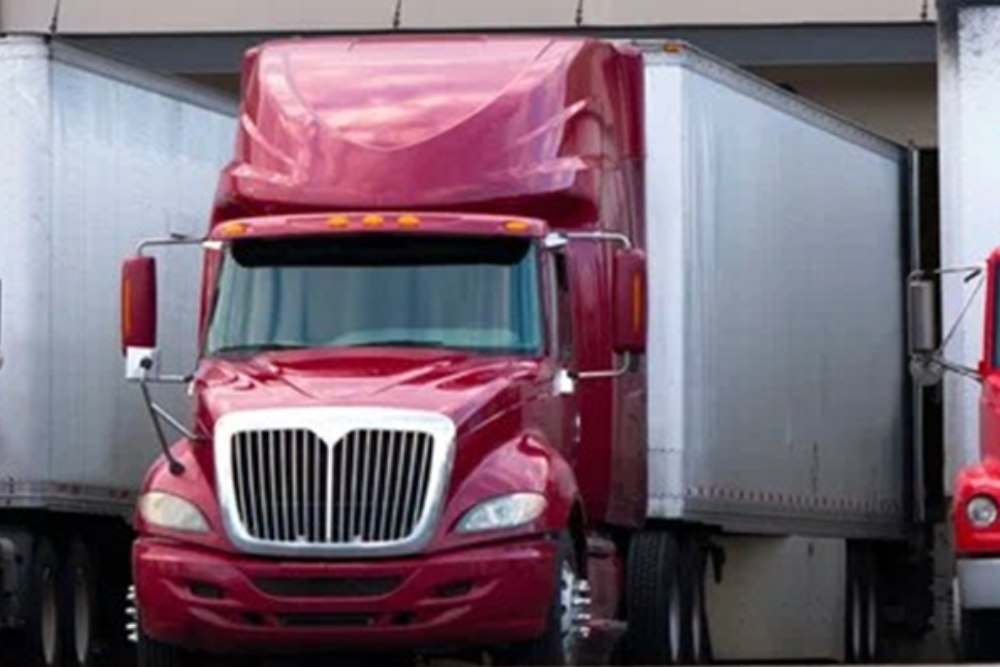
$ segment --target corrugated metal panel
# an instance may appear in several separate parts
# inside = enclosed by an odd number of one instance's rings
[[[922,20],[926,6],[930,19],[936,18],[935,2],[926,3],[921,0],[775,0],[756,0],[752,2],[734,2],[730,0],[700,0],[696,2],[665,2],[661,0],[584,0],[584,20],[586,24],[619,25],[677,24],[682,25],[714,24],[852,23],[910,22]]]
[[[716,63],[689,54],[648,66],[649,198],[648,252],[651,259],[650,442],[652,516],[702,519],[749,530],[783,530],[821,534],[894,532],[900,525],[902,492],[904,370],[901,151]]]
[[[7,32],[42,32],[47,31],[58,0],[0,0],[0,29]]]
[[[175,0],[169,3],[138,3],[131,0],[64,0],[61,7],[59,25],[63,33],[104,34],[127,33],[191,33],[306,30],[391,30],[398,0],[287,0],[277,3],[266,0],[220,0],[206,3],[195,0]],[[936,3],[919,0],[756,0],[742,3],[731,0],[700,0],[696,2],[653,0],[582,0],[582,21],[592,25],[727,25],[750,24],[919,22],[926,7],[930,20],[936,19]],[[403,0],[400,17],[405,28],[564,27],[576,25],[579,0],[510,0],[501,3],[473,2],[466,0]],[[54,13],[56,0],[0,0],[0,26],[7,31],[47,31]]]
[[[134,489],[158,448],[137,388],[125,383],[119,345],[118,303],[120,262],[142,239],[177,232],[199,235],[206,228],[219,168],[226,162],[235,135],[233,118],[95,72],[51,59],[43,49],[29,62],[0,60],[0,77],[7,79],[9,111],[4,120],[4,138],[21,137],[22,146],[6,151],[1,180],[11,201],[31,197],[33,203],[6,214],[0,233],[0,279],[4,279],[4,350],[10,362],[0,375],[0,454],[3,458],[3,477],[13,479],[20,504],[44,503],[48,484],[91,485],[79,494],[99,493],[102,487]],[[175,251],[161,263],[161,306],[160,333],[166,367],[179,371],[190,370],[195,358],[195,322],[200,264],[195,250]],[[187,417],[187,402],[180,387],[154,389],[181,418]],[[9,42],[0,42],[0,54],[9,52]]]
[[[520,27],[542,26],[547,27],[572,27],[576,24],[578,0],[506,0],[500,3],[482,2],[457,2],[453,0],[403,0],[402,26],[406,28],[459,28]]]
[[[49,73],[45,47],[35,40],[10,39],[0,41],[0,86],[5,92],[0,98],[0,199],[0,278],[2,287],[0,344],[6,361],[0,375],[0,479],[14,478],[38,467],[39,456],[48,452],[37,444],[51,441],[52,429],[49,423],[51,392],[49,377],[51,362],[49,355],[51,325],[49,309],[36,307],[50,301],[49,266],[49,216],[52,192],[48,186],[51,173],[52,138],[48,122],[50,103]]]
[[[174,33],[270,31],[333,29],[352,30],[379,30],[392,28],[397,0],[367,0],[360,2],[345,0],[284,0],[279,3],[266,0],[215,1],[177,0],[168,3],[134,2],[127,0],[63,0],[59,13],[59,28],[61,33]],[[0,0],[0,15],[4,31],[47,31],[54,11],[55,0]]]

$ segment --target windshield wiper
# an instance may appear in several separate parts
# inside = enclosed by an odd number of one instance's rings
[[[244,354],[253,354],[272,351],[297,350],[304,349],[305,346],[297,344],[275,343],[257,343],[255,344],[234,345],[219,348],[213,351],[213,355]]]

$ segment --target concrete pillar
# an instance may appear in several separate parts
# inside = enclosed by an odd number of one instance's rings
[[[938,0],[939,135],[941,151],[942,266],[951,267],[982,263],[1000,243],[1000,0]],[[945,472],[948,489],[959,466],[978,459],[978,386],[972,382],[949,374],[945,386],[945,433],[949,465]],[[975,367],[982,357],[984,284],[946,351],[950,359]],[[952,278],[945,282],[943,310],[945,332],[950,330],[978,283],[962,284],[961,280]]]

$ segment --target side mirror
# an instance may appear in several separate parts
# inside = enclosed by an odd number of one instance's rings
[[[647,278],[645,253],[633,249],[617,251],[614,258],[613,293],[613,350],[619,354],[642,354],[646,351],[648,301],[646,280]]]
[[[156,348],[157,340],[157,297],[156,264],[154,257],[138,256],[126,259],[123,264],[121,290],[121,342],[123,352],[126,356],[126,374],[129,380],[151,379],[155,375],[157,356]]]
[[[934,353],[939,348],[939,336],[937,322],[937,308],[936,285],[934,281],[925,279],[912,279],[909,284],[909,342],[911,355],[926,355]]]

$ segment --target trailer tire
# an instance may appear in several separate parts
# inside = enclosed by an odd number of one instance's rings
[[[674,533],[664,530],[654,530],[641,533],[634,538],[628,553],[626,600],[628,628],[623,648],[624,662],[631,665],[672,665],[684,662],[684,656],[690,655],[690,618],[685,615],[683,597],[681,551]]]
[[[1000,662],[1000,610],[959,610],[960,618],[960,632],[959,661],[964,662],[980,663],[989,662]]]
[[[845,612],[845,661],[852,664],[874,663],[880,660],[880,626],[877,561],[870,545],[863,543],[848,543],[846,580],[847,584]]]
[[[693,538],[683,541],[683,560],[680,581],[683,591],[684,614],[688,620],[689,630],[688,651],[681,658],[685,664],[693,665],[710,664],[713,660],[705,598],[706,573],[708,565],[708,555],[706,550],[698,539]]]
[[[494,657],[494,665],[558,667],[578,664],[581,656],[581,638],[577,632],[575,615],[582,611],[576,605],[577,585],[581,578],[581,564],[570,532],[563,532],[559,539],[556,562],[555,583],[544,634],[534,640],[510,646],[497,652]]]
[[[62,620],[60,593],[61,572],[57,555],[51,541],[45,537],[37,537],[32,550],[28,582],[28,592],[25,619],[24,653],[23,662],[32,667],[59,667],[63,664],[64,644],[61,628]]]
[[[97,626],[97,573],[95,567],[95,560],[87,546],[81,539],[75,539],[71,545],[65,563],[63,578],[64,594],[63,600],[64,618],[63,626],[67,653],[70,659],[69,664],[79,667],[92,667],[96,661],[95,645]]]

